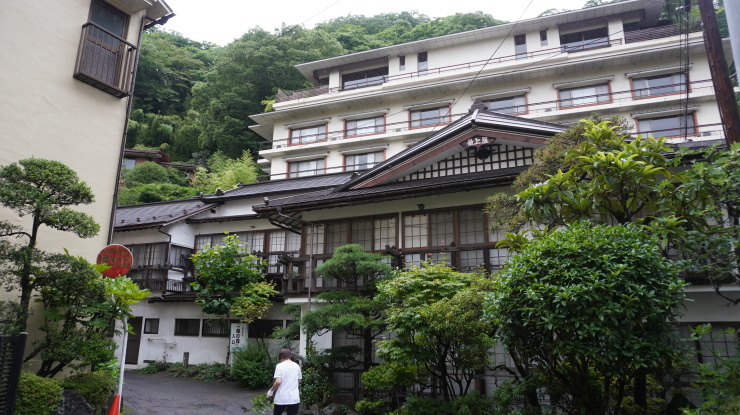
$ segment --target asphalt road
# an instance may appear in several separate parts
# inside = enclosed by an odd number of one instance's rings
[[[218,383],[204,382],[186,378],[178,378],[170,377],[160,374],[140,374],[135,371],[126,371],[124,375],[123,405],[128,408],[127,415],[242,415],[249,414],[250,401],[254,396],[266,392],[262,390],[256,391],[247,390],[234,383]]]

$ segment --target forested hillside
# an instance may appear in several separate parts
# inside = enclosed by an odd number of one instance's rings
[[[248,115],[264,111],[267,101],[272,100],[278,89],[293,90],[311,86],[293,66],[296,64],[349,53],[495,25],[503,22],[481,12],[456,15],[435,19],[413,12],[383,14],[370,17],[349,15],[319,24],[312,30],[298,26],[285,26],[276,34],[257,28],[249,30],[240,38],[224,47],[190,40],[177,33],[155,28],[144,33],[136,82],[134,106],[126,144],[130,149],[136,146],[160,149],[170,153],[173,160],[209,165],[209,160],[216,152],[229,159],[240,158],[245,150],[256,156],[261,138],[247,128],[252,123]]]

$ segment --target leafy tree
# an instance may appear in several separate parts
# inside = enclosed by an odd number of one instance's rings
[[[729,222],[740,204],[740,197],[735,190],[740,186],[740,145],[728,150],[710,149],[679,154],[672,158],[666,157],[672,150],[660,139],[636,139],[629,141],[607,122],[594,123],[586,121],[582,128],[583,141],[565,151],[561,165],[568,169],[558,170],[539,183],[533,184],[514,196],[499,194],[489,199],[488,210],[501,227],[522,233],[533,227],[555,227],[582,220],[615,224],[635,223],[645,228],[648,233],[657,236],[664,256],[688,261],[689,266],[684,267],[684,275],[698,274],[711,280],[717,292],[732,303],[740,302],[721,293],[721,287],[726,284],[737,284],[740,278],[733,264],[738,259],[734,248],[740,239],[740,227]],[[535,180],[542,175],[531,173],[536,167],[528,173]],[[687,167],[682,171],[674,171],[679,164]],[[515,244],[516,238],[512,235],[509,242]]]
[[[257,181],[258,176],[261,171],[253,159],[250,153],[245,151],[239,159],[228,159],[224,157],[222,153],[216,153],[209,159],[210,171],[203,169],[198,169],[193,184],[194,188],[203,193],[215,193],[218,189],[229,190],[236,188],[240,184],[253,183]]]
[[[224,244],[204,249],[191,257],[197,271],[197,281],[190,284],[197,293],[197,302],[202,308],[204,313],[211,314],[224,318],[231,316],[237,316],[248,323],[260,317],[271,305],[271,298],[277,293],[272,285],[264,280],[264,275],[260,272],[264,266],[261,259],[253,255],[246,254],[236,235],[229,235],[224,238]]]
[[[0,222],[0,236],[24,238],[26,242],[12,243],[6,239],[0,240],[0,259],[4,264],[0,269],[0,275],[6,287],[19,289],[21,293],[19,304],[18,327],[19,331],[25,331],[31,296],[34,289],[40,288],[43,279],[38,278],[50,270],[43,268],[45,260],[49,256],[36,248],[41,227],[44,226],[64,232],[71,232],[82,238],[88,238],[98,234],[99,226],[90,215],[70,209],[73,206],[92,203],[95,198],[86,183],[80,181],[76,173],[60,162],[31,158],[4,166],[0,166],[0,205],[14,211],[19,217],[30,216],[30,226],[26,229],[8,222]]]
[[[491,280],[485,275],[458,273],[444,264],[438,265],[429,263],[423,267],[397,273],[378,284],[378,298],[386,307],[388,329],[396,334],[395,338],[379,342],[378,355],[388,363],[414,367],[419,375],[418,381],[424,386],[424,378],[434,381],[426,387],[433,387],[435,394],[446,401],[452,401],[459,395],[465,394],[469,391],[475,371],[489,366],[489,352],[493,344],[494,325],[482,319],[484,295],[492,289]]]
[[[110,335],[110,326],[116,320],[131,313],[130,305],[136,303],[150,294],[149,290],[142,290],[128,278],[120,277],[115,279],[103,278],[100,272],[105,266],[93,266],[84,259],[66,254],[54,254],[46,259],[43,273],[36,274],[39,281],[39,300],[44,306],[44,318],[40,328],[44,335],[40,340],[34,342],[34,349],[25,357],[26,362],[39,355],[42,360],[37,376],[53,377],[66,367],[81,368],[90,364],[94,367],[114,360],[115,343]]]
[[[163,183],[172,184],[182,186],[186,185],[188,180],[179,170],[172,168],[167,168],[157,163],[150,161],[146,161],[138,164],[131,169],[127,170],[123,174],[125,185],[129,187],[134,187],[142,184]]]
[[[675,351],[672,329],[684,298],[684,284],[675,266],[661,255],[655,239],[648,236],[636,225],[593,227],[586,223],[579,223],[525,245],[520,253],[509,260],[506,267],[497,275],[495,288],[490,295],[485,307],[487,315],[499,328],[498,337],[513,355],[526,357],[526,361],[562,387],[566,393],[556,404],[569,413],[607,414],[618,413],[627,387],[640,369],[659,369],[665,367]]]
[[[317,300],[322,303],[322,307],[308,312],[303,316],[302,325],[308,336],[320,335],[330,331],[344,333],[351,337],[363,340],[362,350],[347,350],[347,354],[362,353],[362,368],[367,371],[372,365],[373,342],[379,338],[384,331],[385,325],[382,316],[382,305],[375,296],[377,283],[381,277],[390,275],[392,268],[385,262],[382,254],[366,252],[360,245],[349,244],[337,248],[332,257],[315,269],[316,275],[335,280],[346,290],[324,292],[317,295]]]
[[[249,31],[236,41],[223,48],[214,63],[217,69],[206,74],[204,80],[194,85],[191,107],[202,129],[199,139],[199,146],[212,154],[220,150],[227,158],[239,158],[246,149],[256,155],[260,138],[247,128],[254,123],[248,116],[262,111],[261,101],[274,96],[278,88],[293,90],[310,86],[295,68],[296,64],[339,55],[345,52],[341,45],[324,31],[309,30],[296,26],[282,28],[279,36],[257,28]]]
[[[125,170],[122,175],[124,179],[125,187],[119,189],[117,200],[117,205],[121,206],[162,201],[183,199],[197,195],[197,190],[188,186],[188,178],[180,171],[171,167],[166,167],[150,161],[146,161],[135,166],[131,169]]]

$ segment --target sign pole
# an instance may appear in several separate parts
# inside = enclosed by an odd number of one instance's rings
[[[127,248],[121,245],[108,245],[99,253],[96,263],[109,265],[109,268],[103,271],[103,275],[112,278],[116,278],[128,273],[133,265],[133,255]],[[128,329],[127,316],[124,314],[121,319],[122,324],[123,336],[121,350],[118,385],[117,393],[114,397],[109,410],[108,415],[120,415],[126,353],[127,349]],[[115,307],[115,296],[112,299]]]

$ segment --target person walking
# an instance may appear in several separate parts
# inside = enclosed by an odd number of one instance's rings
[[[299,365],[292,361],[292,351],[286,348],[279,351],[279,363],[276,365],[273,384],[267,393],[268,399],[274,395],[274,410],[273,415],[281,415],[287,408],[287,415],[297,415],[300,401],[299,388],[300,382],[302,375]]]

